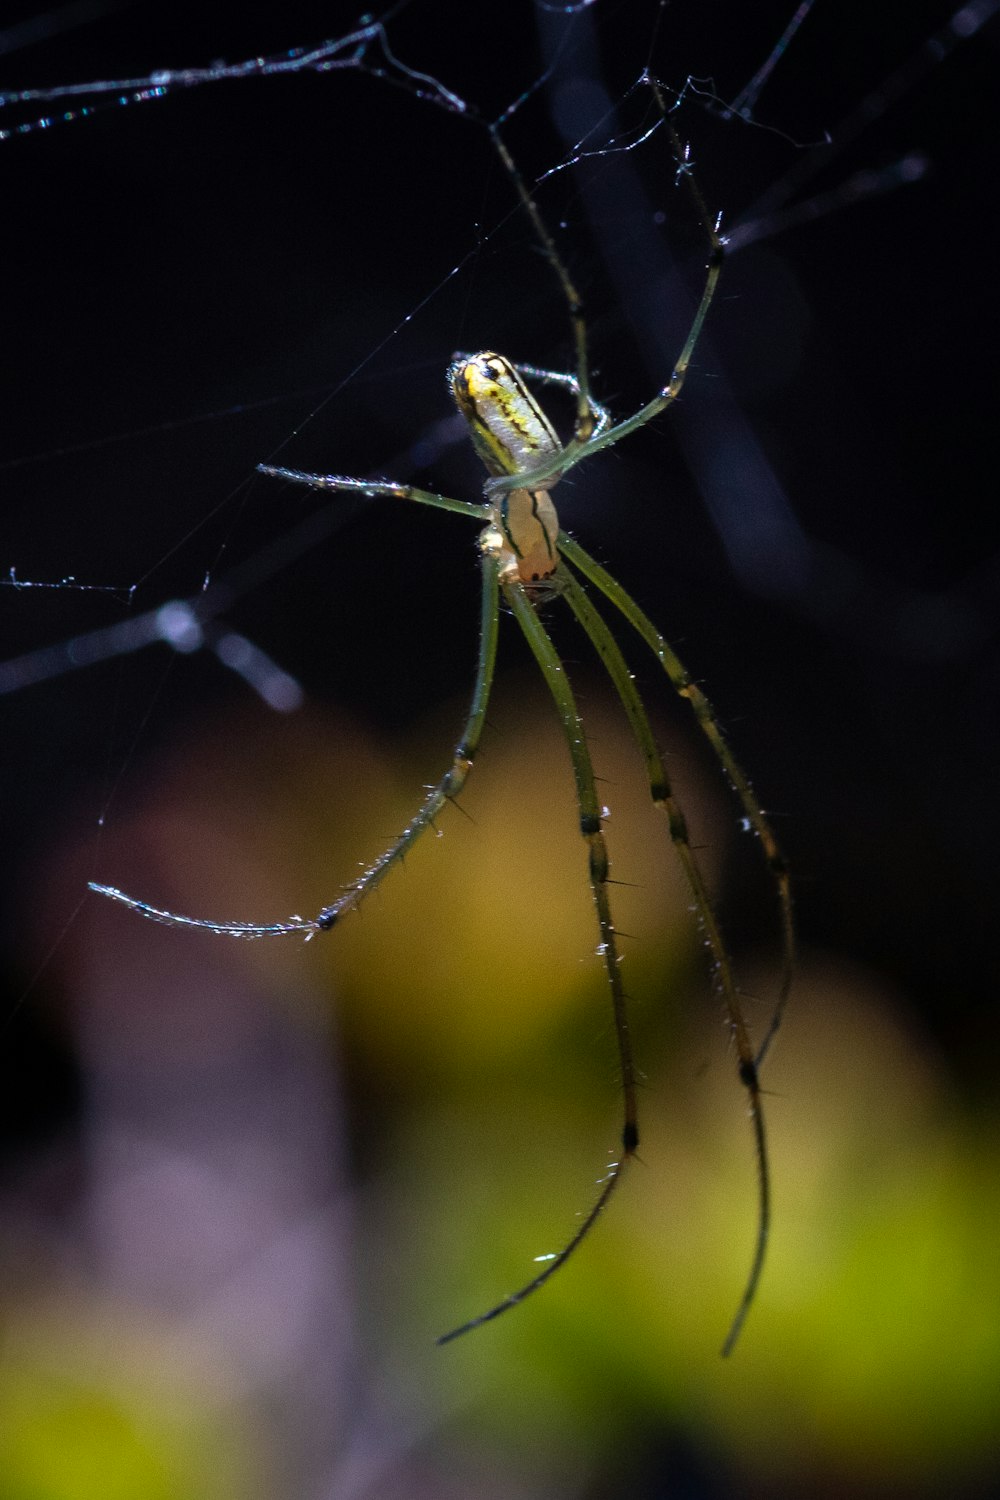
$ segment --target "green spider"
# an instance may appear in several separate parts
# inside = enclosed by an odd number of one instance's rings
[[[406,500],[465,515],[484,523],[479,540],[482,588],[479,653],[470,707],[449,768],[390,847],[315,918],[259,924],[193,918],[154,907],[111,886],[91,883],[91,888],[160,923],[245,938],[325,932],[361,903],[463,789],[477,754],[494,677],[502,599],[521,629],[556,705],[570,755],[589,875],[600,935],[599,948],[612,1001],[623,1097],[622,1148],[601,1184],[598,1197],[565,1245],[526,1285],[439,1338],[442,1344],[494,1319],[544,1285],[584,1241],[617,1187],[639,1144],[636,1073],[608,890],[609,868],[599,801],[585,731],[563,663],[539,613],[541,604],[564,600],[595,649],[619,698],[646,767],[652,805],[665,815],[713,961],[752,1122],[758,1174],[758,1223],[751,1269],[721,1352],[731,1352],[754,1298],[764,1264],[770,1225],[770,1183],[759,1069],[783,1016],[793,972],[794,938],[790,885],[785,859],[749,782],[730,750],[713,710],[668,643],[633,598],[580,544],[561,530],[550,491],[571,468],[631,434],[667,408],[679,394],[715,290],[723,257],[723,240],[707,212],[678,137],[662,110],[680,165],[709,238],[710,254],[704,288],[689,331],[669,382],[633,416],[616,424],[590,394],[584,321],[579,297],[534,201],[495,126],[489,134],[564,292],[573,328],[578,371],[573,375],[520,366],[493,352],[457,357],[449,369],[449,387],[489,474],[481,502],[454,499],[404,484],[314,474],[261,464],[260,473],[325,491]],[[740,802],[776,884],[783,934],[783,974],[776,1007],[762,1044],[754,1047],[744,1015],[731,960],[644,707],[624,656],[586,585],[603,597],[651,651],[677,693],[687,700]],[[563,445],[526,383],[564,387],[576,398],[574,437]]]

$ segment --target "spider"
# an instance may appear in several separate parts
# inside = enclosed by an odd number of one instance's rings
[[[566,299],[578,367],[573,375],[515,364],[495,351],[456,356],[448,372],[450,390],[488,473],[482,501],[459,500],[388,480],[371,481],[260,464],[265,475],[324,491],[397,499],[455,512],[484,523],[479,537],[481,600],[479,651],[471,704],[449,767],[392,845],[317,916],[262,924],[194,918],[158,908],[106,884],[89,887],[153,921],[243,938],[325,932],[360,904],[462,791],[476,758],[494,677],[502,600],[522,631],[554,701],[569,750],[604,970],[612,1004],[621,1081],[623,1115],[620,1150],[601,1182],[599,1194],[566,1244],[521,1288],[439,1338],[444,1344],[496,1318],[542,1287],[580,1246],[609,1202],[638,1146],[637,1078],[609,894],[609,863],[602,826],[603,816],[583,724],[561,659],[540,614],[542,605],[565,602],[608,673],[644,762],[653,806],[665,816],[713,962],[753,1130],[758,1184],[757,1231],[750,1271],[721,1352],[726,1356],[734,1347],[761,1280],[770,1226],[770,1181],[759,1069],[783,1017],[793,972],[794,934],[789,874],[771,827],[706,698],[655,625],[616,579],[560,527],[550,491],[571,468],[636,431],[666,409],[679,395],[719,278],[725,244],[716,221],[711,219],[659,90],[652,84],[683,177],[708,238],[707,276],[689,332],[668,383],[634,415],[617,423],[589,391],[586,328],[580,299],[541,214],[495,124],[486,128]],[[670,786],[645,707],[617,641],[594,601],[596,591],[652,653],[676,693],[686,700],[742,806],[745,825],[755,832],[776,887],[783,937],[783,974],[776,1006],[762,1045],[754,1047],[743,1011],[732,964],[681,810]],[[563,445],[528,384],[563,387],[575,398],[574,436]]]

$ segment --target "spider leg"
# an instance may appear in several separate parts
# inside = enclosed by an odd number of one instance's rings
[[[317,930],[330,930],[346,911],[354,910],[369,892],[377,887],[394,864],[401,860],[425,830],[432,825],[446,803],[455,801],[463,789],[478,749],[494,677],[499,626],[498,565],[495,556],[485,553],[481,558],[482,579],[480,641],[475,682],[468,716],[453,753],[452,764],[438,783],[431,788],[417,812],[391,846],[332,903],[325,907],[314,921]]]
[[[783,1020],[795,966],[795,932],[789,868],[772,829],[746,775],[732,753],[708,699],[687,672],[675,652],[638,605],[614,578],[573,539],[559,532],[559,551],[612,603],[653,652],[679,696],[689,700],[697,722],[712,747],[740,801],[748,823],[758,837],[777,890],[782,934],[783,955],[782,974],[778,996],[769,1026],[754,1060],[759,1069]]]
[[[512,476],[493,476],[486,483],[484,492],[492,500],[499,494],[515,488],[537,489],[562,476],[582,460],[618,442],[648,422],[676,400],[682,389],[693,353],[716,288],[724,254],[723,243],[716,231],[712,230],[713,246],[704,288],[684,345],[668,382],[657,395],[632,416],[610,426],[594,426],[593,434],[585,442],[575,436],[562,448],[531,470]],[[592,403],[588,393],[588,406]]]
[[[422,805],[392,845],[359,877],[313,919],[294,917],[283,922],[259,924],[193,918],[159,908],[125,894],[117,888],[90,882],[90,889],[113,899],[145,917],[170,926],[201,929],[228,936],[255,938],[299,933],[309,937],[333,927],[345,912],[355,909],[432,824],[447,802],[456,800],[464,787],[479,745],[494,675],[499,625],[498,566],[495,556],[484,554],[481,559],[482,578],[480,640],[476,674],[469,713],[453,753],[452,764],[438,783],[429,790]]]
[[[516,579],[503,584],[503,594],[525,636],[554,699],[570,750],[579,809],[581,831],[587,847],[589,876],[600,930],[599,948],[611,994],[623,1092],[624,1114],[620,1157],[610,1167],[598,1197],[571,1238],[532,1280],[485,1312],[443,1335],[437,1343],[446,1343],[494,1319],[520,1303],[546,1283],[582,1243],[610,1199],[638,1145],[636,1081],[625,995],[620,972],[615,931],[608,894],[609,863],[601,825],[601,809],[584,731],[562,661],[524,586]]]
[[[542,384],[559,386],[575,395],[579,394],[579,379],[575,374],[547,370],[528,364],[519,363],[514,366],[518,373]],[[594,418],[594,432],[595,436],[611,428],[613,420],[609,409],[588,392],[587,398]]]
[[[541,245],[543,252],[559,282],[569,310],[576,357],[576,413],[573,439],[570,448],[586,446],[595,430],[595,410],[590,399],[589,386],[586,324],[582,300],[557,249],[551,234],[534,199],[496,126],[491,124],[488,128],[490,137],[504,167],[512,181]],[[550,469],[545,477],[550,477],[558,470]]]
[[[653,805],[667,817],[671,841],[677,851],[701,927],[711,952],[736,1051],[740,1079],[746,1089],[754,1135],[758,1178],[758,1220],[754,1255],[740,1303],[723,1347],[723,1354],[731,1352],[756,1293],[765,1258],[770,1226],[770,1179],[764,1120],[754,1051],[738,993],[732,962],[701,870],[692,849],[684,813],[674,796],[642,701],[620,649],[609,628],[580,584],[565,567],[561,575],[562,593],[601,660],[620,699],[645,762]]]
[[[355,479],[343,476],[315,474],[283,467],[258,464],[258,472],[264,475],[325,491],[361,494],[366,497],[385,497],[411,501],[482,520],[489,519],[489,507],[482,502],[470,502],[441,495],[409,485],[386,480]]]
[[[575,442],[569,443],[570,467],[582,458],[618,442],[645,424],[660,413],[678,397],[683,386],[694,350],[715,291],[724,256],[723,242],[716,231],[712,230],[712,246],[704,288],[684,345],[675,365],[670,379],[658,394],[631,417],[594,436],[586,446],[585,451],[575,451]],[[536,476],[532,475],[527,479],[534,482]]]
[[[592,398],[589,388],[586,326],[582,302],[537,206],[507,148],[494,126],[489,133],[539,238],[544,253],[562,288],[569,310],[576,353],[576,376],[561,382],[576,392],[577,416],[573,437],[562,450],[530,471],[515,476],[492,477],[484,488],[489,500],[518,486],[532,490],[565,474],[581,460],[620,441],[659,414],[679,396],[716,288],[726,248],[716,220],[710,215],[678,133],[672,123],[660,87],[651,76],[646,77],[672,142],[679,175],[684,179],[708,239],[709,253],[705,284],[685,341],[667,384],[633,416],[613,425],[600,419],[607,414]],[[545,372],[531,372],[529,367],[521,367],[545,380]]]

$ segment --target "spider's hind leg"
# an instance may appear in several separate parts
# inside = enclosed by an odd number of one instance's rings
[[[770,1228],[770,1176],[763,1115],[756,1060],[736,982],[732,961],[703,875],[690,841],[685,815],[672,790],[644,706],[621,651],[608,626],[581,585],[564,564],[563,595],[603,663],[623,707],[646,766],[651,796],[655,807],[666,816],[672,843],[677,852],[700,924],[711,953],[736,1052],[740,1080],[746,1090],[755,1143],[758,1183],[758,1220],[754,1252],[743,1294],[723,1347],[723,1354],[731,1352],[754,1298],[763,1268]]]
[[[611,994],[619,1058],[623,1100],[621,1151],[603,1179],[600,1193],[569,1240],[528,1283],[485,1312],[445,1334],[438,1342],[445,1343],[501,1315],[544,1285],[579,1247],[608,1203],[639,1143],[636,1072],[632,1052],[625,994],[620,972],[616,935],[608,896],[609,864],[602,828],[602,811],[583,728],[562,661],[535,608],[536,595],[515,578],[504,582],[503,595],[525,636],[556,704],[569,749],[576,787],[581,832],[587,847],[589,877],[598,919],[599,949]],[[565,569],[559,569],[555,575],[560,593],[566,586]]]
[[[782,965],[778,993],[769,1025],[752,1061],[759,1070],[783,1019],[795,971],[796,946],[794,916],[789,868],[770,823],[745,773],[733,754],[709,700],[688,673],[671,646],[628,592],[577,542],[560,531],[559,550],[595,588],[602,592],[651,650],[677,693],[689,702],[698,724],[741,803],[748,828],[756,835],[776,891],[782,938]]]

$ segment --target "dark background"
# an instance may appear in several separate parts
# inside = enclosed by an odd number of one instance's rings
[[[833,7],[818,3],[762,93],[751,125],[691,94],[676,118],[706,199],[730,228],[768,217],[769,194],[797,173],[793,205],[821,194],[830,211],[733,252],[679,408],[559,490],[560,516],[653,614],[714,700],[792,859],[802,945],[860,963],[904,999],[907,1024],[941,1053],[970,1110],[992,1101],[995,1076],[998,676],[994,222],[997,19],[961,40],[947,4]],[[95,93],[92,118],[57,122],[77,100],[7,105],[0,126],[56,122],[0,141],[3,208],[2,566],[23,581],[115,585],[115,592],[0,588],[4,657],[12,660],[196,592],[252,561],[224,617],[299,679],[311,703],[337,701],[390,737],[470,682],[477,606],[471,535],[460,518],[344,501],[327,540],[278,566],[286,538],[323,503],[253,476],[261,459],[357,475],[384,473],[471,498],[480,482],[472,455],[448,445],[422,468],[412,447],[449,413],[442,371],[453,350],[489,346],[542,366],[570,367],[566,312],[480,128],[360,69],[214,82],[125,108]],[[92,843],[89,874],[107,879],[97,818],[113,823],[145,763],[203,713],[246,704],[248,689],[206,652],[179,659],[163,646],[32,684],[33,665],[4,669],[2,839],[4,1128],[14,1159],[75,1108],[75,1069],[61,1033],[46,1024],[50,953],[76,921],[73,893],[40,896],[28,873],[67,834]],[[440,80],[492,119],[542,79],[505,132],[529,183],[572,155],[568,144],[595,122],[598,145],[654,122],[648,91],[628,92],[646,63],[674,91],[692,74],[730,101],[754,74],[789,18],[790,5],[602,3],[572,16],[531,6],[401,5],[388,21],[394,56]],[[667,378],[701,274],[702,235],[662,133],[627,154],[601,154],[545,181],[539,199],[587,302],[596,393],[623,415]],[[16,91],[278,54],[351,27],[347,8],[289,3],[263,19],[234,6],[121,7],[51,34],[7,34],[2,86]],[[755,946],[770,915],[768,892],[737,862],[728,901],[736,946]],[[852,184],[919,160],[919,180],[864,198]],[[506,630],[504,671],[525,656]]]

